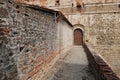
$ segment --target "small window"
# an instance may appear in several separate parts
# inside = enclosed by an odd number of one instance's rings
[[[81,8],[81,5],[79,4],[77,4],[77,8]]]
[[[80,3],[77,3],[77,11],[81,12],[82,6]]]
[[[56,6],[60,6],[60,0],[56,0],[55,5]]]
[[[77,1],[76,6],[77,4],[77,8],[81,8],[82,7],[79,1],[78,3]]]
[[[74,4],[72,2],[72,7],[74,7]]]

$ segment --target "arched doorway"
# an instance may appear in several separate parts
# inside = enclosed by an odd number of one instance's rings
[[[83,45],[83,33],[81,29],[75,29],[74,32],[74,45]]]

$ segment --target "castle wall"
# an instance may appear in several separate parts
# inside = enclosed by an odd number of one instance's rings
[[[84,28],[85,37],[85,41],[91,43],[93,46],[93,50],[94,48],[95,52],[102,56],[111,67],[117,74],[119,77],[120,75],[120,60],[119,62],[120,56],[119,58],[120,54],[119,55],[120,51],[120,27],[119,29],[120,23],[120,16],[119,12],[120,12],[119,4],[117,3],[107,3],[103,4],[85,4],[83,9],[81,13],[77,13],[74,15],[66,15],[66,16],[73,25],[79,24],[84,25],[85,29]]]
[[[106,3],[111,2],[119,2],[120,0],[82,0],[84,3],[85,4],[98,3],[103,3],[108,2]]]
[[[31,7],[31,8],[25,5],[16,3],[12,2],[14,1],[9,1],[3,0],[1,1],[0,2],[0,80],[32,80],[41,79],[52,66],[60,56],[59,54],[66,50],[67,49],[71,46],[72,46],[72,41],[70,41],[73,37],[72,32],[72,26],[65,21],[64,19],[60,18],[61,21],[62,19],[62,22],[57,22],[56,17],[58,16],[53,12],[55,11],[51,12],[46,10],[44,10],[37,8]],[[60,27],[64,27],[63,28],[61,33],[59,30]],[[68,34],[66,31],[70,32],[72,34]],[[64,38],[67,36],[71,36],[72,37]],[[69,40],[69,41],[65,41],[65,39]],[[65,35],[61,37],[60,36],[60,35]],[[60,26],[58,24],[62,24]],[[65,45],[60,45],[63,44]],[[65,31],[64,29],[65,27]],[[69,42],[69,46],[68,44]]]

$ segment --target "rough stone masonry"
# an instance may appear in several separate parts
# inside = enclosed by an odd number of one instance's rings
[[[58,26],[56,18],[55,18],[57,14],[54,13],[49,10],[39,10],[35,8],[29,7],[27,5],[23,4],[15,3],[14,1],[10,0],[0,0],[0,80],[35,80],[39,78],[40,79],[53,64],[57,59],[58,58],[57,55],[58,53],[59,55],[60,51],[64,51],[68,46],[72,45],[72,39],[73,37],[68,38],[69,41],[67,41],[63,40],[65,39],[59,36],[63,35],[67,35],[62,37],[71,36],[72,36],[72,26],[68,21],[64,21],[67,19],[58,19],[58,21],[63,22],[65,26],[68,33],[64,33],[64,30],[62,33],[62,30],[65,28],[61,28],[61,35],[60,32],[58,30],[60,27],[56,27]],[[59,25],[61,25],[62,26],[63,25],[59,23]],[[67,34],[69,33],[70,31],[70,34]]]
[[[116,0],[116,3],[113,2],[109,3],[93,3],[92,5],[92,1],[88,4],[84,4],[84,8],[81,10],[83,10],[81,14],[79,13],[78,13],[75,15],[73,15],[71,20],[70,20],[74,25],[79,24],[84,25],[84,41],[88,42],[92,44],[92,48],[94,49],[97,54],[101,55],[104,59],[111,67],[116,74],[120,77],[120,13],[119,0]],[[85,1],[87,2],[87,0],[82,0]],[[82,29],[82,26],[78,26],[81,27]],[[111,0],[106,0],[109,1]],[[98,1],[100,0],[96,0]]]

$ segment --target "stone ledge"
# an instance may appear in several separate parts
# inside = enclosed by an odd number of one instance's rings
[[[84,48],[86,52],[89,62],[89,67],[91,71],[95,74],[96,80],[120,80],[120,78],[117,78],[119,77],[115,74],[117,73],[114,73],[110,66],[98,55],[94,52],[88,43],[85,43],[84,46]]]

